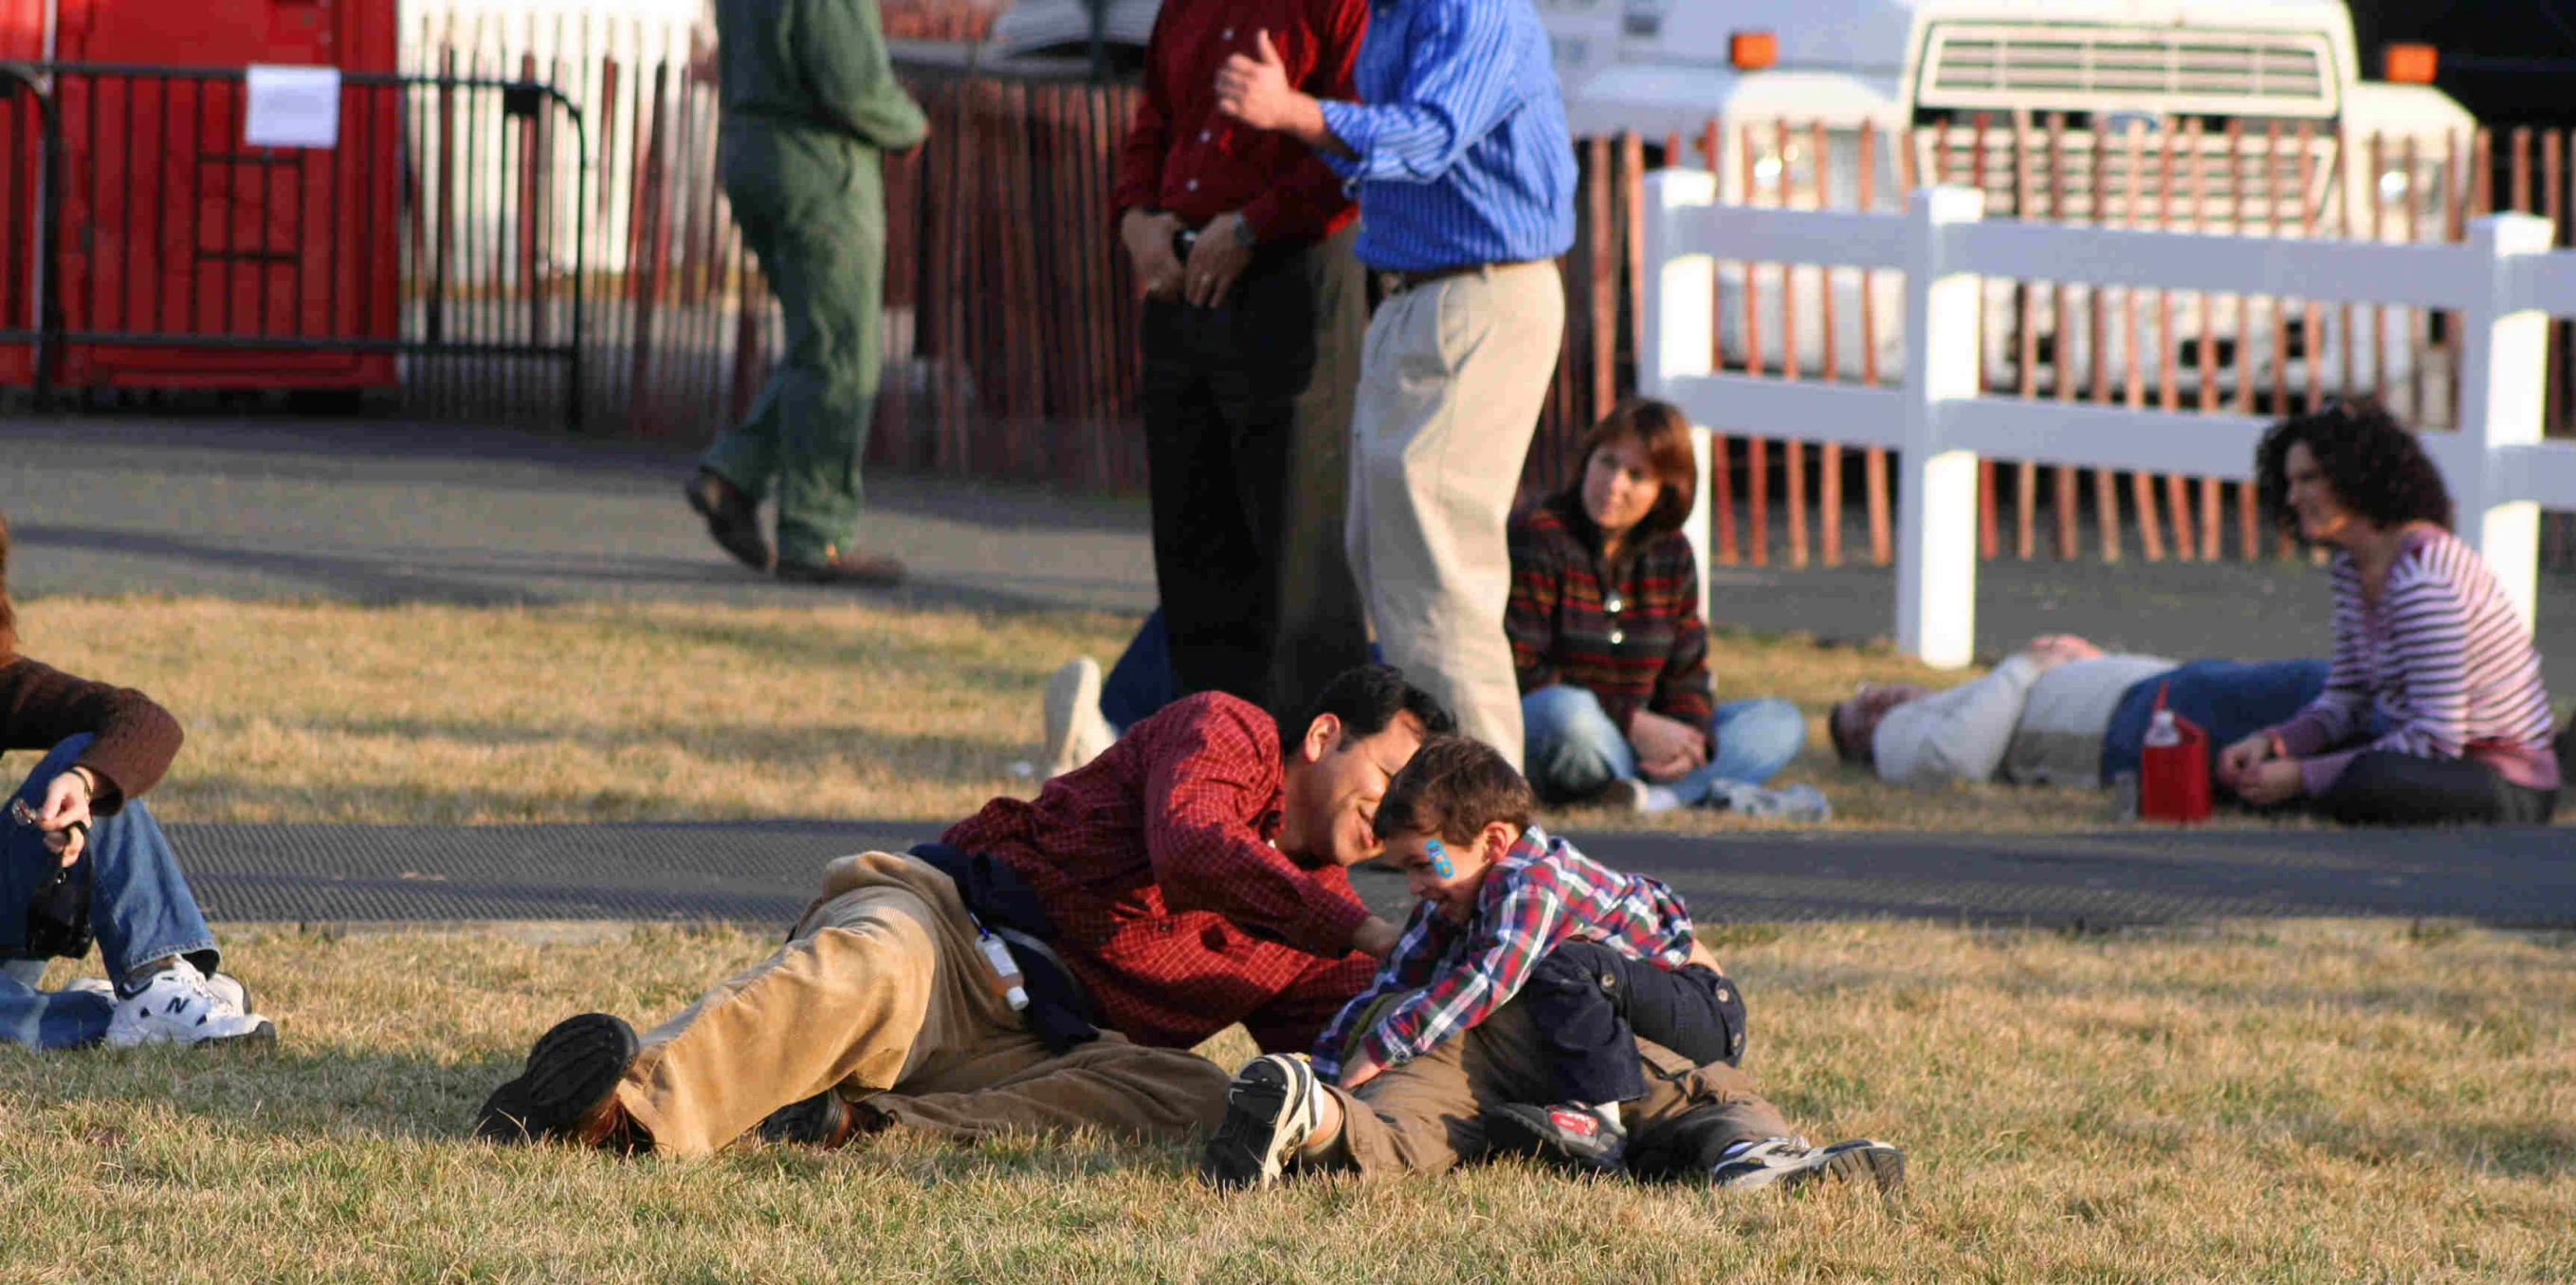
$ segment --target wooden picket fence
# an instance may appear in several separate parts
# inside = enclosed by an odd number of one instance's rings
[[[2576,184],[2566,132],[2524,131],[2341,149],[2301,128],[2134,136],[2076,154],[2063,119],[1977,121],[1908,131],[1830,131],[1810,121],[1713,121],[1699,137],[1581,139],[1578,242],[1562,262],[1569,301],[1566,343],[1523,479],[1530,496],[1572,477],[1574,442],[1633,383],[1643,249],[1638,215],[1649,165],[1699,166],[1726,175],[1749,202],[1896,209],[1910,188],[1935,178],[1987,188],[1993,207],[2020,217],[2283,234],[2458,240],[2468,219],[2496,208],[2534,211],[2561,225]],[[1096,488],[1142,489],[1146,469],[1135,407],[1137,302],[1109,209],[1115,160],[1135,103],[1130,87],[906,73],[932,122],[929,143],[888,161],[887,377],[868,458],[895,468]],[[702,442],[744,412],[778,347],[781,326],[716,183],[717,98],[680,36],[655,42],[561,34],[511,55],[509,33],[423,31],[424,65],[548,78],[585,106],[594,143],[589,423],[642,436]],[[2106,302],[2038,281],[2009,287],[1990,384],[2025,396],[2272,414],[2298,410],[2337,390],[2373,390],[2419,424],[2453,423],[2452,392],[2437,368],[2449,323],[2427,312],[2203,297]],[[2209,479],[2135,476],[1989,460],[1981,493],[1980,543],[1986,557],[2271,558],[2286,547],[2258,524],[2250,488]],[[1721,565],[1888,563],[1894,557],[1889,473],[1883,453],[1728,435],[1713,484],[1714,556]],[[1879,351],[1901,321],[1867,284],[1843,295],[1814,267],[1742,264],[1739,322],[1720,367],[1780,378],[1888,382]],[[2200,147],[2276,184],[2268,200],[2212,200],[2200,162]],[[2363,227],[2312,195],[2350,182],[2397,183],[2401,200],[2373,202]],[[2553,331],[2552,432],[2576,429],[2568,325]],[[2256,342],[2212,318],[2273,328],[2270,351],[2340,352],[2342,361],[2255,364]],[[2123,362],[2065,358],[2087,326],[2096,337],[2129,327]],[[2550,566],[2576,566],[2576,522],[2552,515],[2543,554]],[[2121,210],[2091,202],[2126,181]],[[2200,320],[2189,339],[2171,321],[2191,309]]]

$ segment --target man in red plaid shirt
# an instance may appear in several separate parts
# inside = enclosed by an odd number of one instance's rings
[[[477,1118],[477,1134],[506,1141],[560,1139],[620,1149],[703,1154],[756,1127],[771,1140],[838,1145],[865,1131],[897,1126],[963,1140],[1011,1129],[1088,1128],[1171,1141],[1211,1127],[1224,1110],[1225,1073],[1186,1048],[1238,1020],[1267,1048],[1304,1048],[1395,944],[1398,932],[1356,898],[1345,869],[1382,850],[1372,822],[1386,786],[1428,735],[1453,726],[1447,711],[1392,669],[1366,666],[1332,680],[1305,718],[1283,724],[1235,696],[1207,692],[1167,706],[1086,768],[1049,782],[1035,800],[998,799],[909,856],[870,852],[831,863],[820,895],[783,947],[642,1038],[614,1014],[580,1014],[540,1037],[522,1075],[496,1088]]]

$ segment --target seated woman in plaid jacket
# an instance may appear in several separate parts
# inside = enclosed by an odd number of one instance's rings
[[[1575,484],[1514,519],[1508,531],[1513,583],[1505,617],[1522,695],[1526,764],[1532,784],[1550,800],[1603,802],[1623,810],[1652,812],[1693,805],[1725,806],[1740,786],[1760,786],[1794,759],[1804,744],[1807,723],[1795,706],[1779,698],[1714,702],[1695,557],[1680,528],[1694,505],[1696,474],[1687,418],[1667,403],[1632,398],[1616,408],[1581,441],[1583,470]]]
[[[1202,1176],[1220,1187],[1270,1182],[1290,1164],[1373,1174],[1437,1171],[1487,1152],[1531,1154],[1578,1170],[1693,1177],[1725,1186],[1792,1185],[1821,1177],[1872,1179],[1883,1191],[1902,1180],[1903,1153],[1870,1139],[1810,1148],[1735,1064],[1744,1049],[1744,1008],[1736,987],[1697,940],[1682,900],[1661,882],[1608,869],[1529,823],[1534,798],[1527,783],[1489,746],[1458,736],[1430,738],[1389,787],[1374,820],[1388,863],[1405,870],[1418,904],[1393,954],[1320,1037],[1312,1063],[1280,1054],[1253,1060],[1233,1080],[1225,1119],[1203,1153]]]

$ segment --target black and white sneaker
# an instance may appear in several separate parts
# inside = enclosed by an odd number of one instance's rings
[[[1623,1169],[1627,1138],[1616,1118],[1578,1104],[1538,1105],[1509,1102],[1486,1109],[1482,1120],[1488,1141],[1496,1153],[1534,1157],[1582,1173],[1617,1173]]]
[[[1881,1195],[1892,1195],[1904,1184],[1905,1154],[1896,1146],[1869,1139],[1848,1140],[1820,1148],[1809,1147],[1804,1139],[1771,1137],[1732,1146],[1711,1170],[1714,1186],[1745,1189],[1775,1185],[1787,1190],[1818,1181],[1870,1182]]]
[[[1227,1113],[1203,1152],[1200,1168],[1201,1181],[1223,1190],[1272,1184],[1317,1125],[1319,1088],[1309,1064],[1299,1056],[1272,1054],[1255,1059],[1240,1071],[1228,1089]]]
[[[237,982],[218,973],[219,981],[206,978],[185,958],[169,960],[133,994],[119,997],[104,1041],[108,1046],[121,1048],[160,1043],[191,1044],[274,1043],[275,1029],[267,1019],[245,1011],[239,1002],[248,996]]]
[[[505,1142],[543,1141],[563,1137],[582,1142],[610,1142],[612,1138],[586,1136],[607,1113],[616,1085],[638,1053],[640,1044],[630,1024],[612,1014],[588,1013],[563,1020],[540,1037],[532,1047],[521,1075],[496,1087],[479,1110],[474,1125],[474,1136]]]

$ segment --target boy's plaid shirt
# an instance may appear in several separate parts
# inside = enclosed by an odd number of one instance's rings
[[[1360,1019],[1382,997],[1407,993],[1360,1039],[1357,1049],[1385,1068],[1406,1062],[1480,1022],[1515,995],[1538,962],[1561,941],[1588,939],[1670,970],[1685,966],[1694,943],[1693,928],[1682,899],[1659,880],[1614,871],[1582,855],[1572,844],[1533,825],[1486,876],[1469,923],[1454,925],[1426,901],[1417,906],[1394,953],[1380,968],[1370,988],[1346,1005],[1320,1038],[1313,1056],[1314,1070],[1329,1081],[1338,1079]]]

